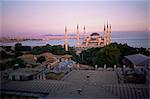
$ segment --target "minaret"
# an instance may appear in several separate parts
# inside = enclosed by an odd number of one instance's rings
[[[85,24],[83,29],[84,31],[84,39],[86,39],[86,35],[85,28]]]
[[[108,46],[109,42],[109,30],[108,23],[107,21],[107,25],[106,36],[107,40],[106,41]]]
[[[65,51],[68,51],[68,38],[67,31],[67,27],[65,25]]]
[[[105,27],[105,23],[104,26],[104,46],[108,45],[107,44],[107,37],[105,36],[107,36]]]
[[[80,45],[79,38],[79,27],[77,23],[77,47],[78,49]]]
[[[112,42],[112,34],[111,29],[111,25],[110,23],[109,32],[109,44],[113,43]]]

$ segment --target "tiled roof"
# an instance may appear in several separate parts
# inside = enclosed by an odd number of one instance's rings
[[[31,96],[38,95],[46,95],[43,99],[89,99],[135,99],[149,99],[148,88],[148,87],[143,84],[126,84],[118,83],[117,78],[116,72],[114,71],[101,71],[83,70],[73,70],[73,71],[64,77],[63,81],[49,80],[42,80],[22,81],[10,81],[6,83],[3,84],[1,88],[0,88],[2,92],[7,92],[7,94],[12,92],[13,93],[17,94],[21,93],[22,94],[27,95],[27,94]],[[78,94],[77,91],[79,88],[83,90],[82,91],[81,94]],[[87,75],[91,75],[90,76],[87,80]]]
[[[17,75],[28,76],[36,74],[44,70],[42,67],[38,67],[34,68],[21,68],[14,70],[10,70],[4,71],[7,73],[13,75]]]
[[[127,59],[132,63],[135,65],[142,65],[149,64],[145,62],[149,62],[146,60],[149,60],[149,57],[146,56],[141,54],[136,54],[132,55],[125,56],[126,60]]]
[[[1,88],[2,91],[14,91],[18,92],[33,93],[38,93],[45,94],[54,93],[54,92],[62,89],[66,87],[68,87],[66,86],[70,84],[65,82],[60,81],[50,80],[32,80],[30,81],[10,81],[7,83],[2,85]]]
[[[109,85],[105,85],[105,87],[106,91],[111,93],[115,95],[120,97],[120,99],[148,99],[149,97],[148,89],[145,85],[141,84],[113,84],[111,85],[110,83]]]

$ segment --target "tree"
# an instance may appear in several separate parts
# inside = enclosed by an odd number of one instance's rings
[[[66,53],[64,49],[61,45],[53,45],[55,46],[45,45],[47,46],[38,47],[34,47],[31,52],[33,54],[38,55],[42,53],[49,52],[51,52],[53,54],[60,55],[64,55]]]
[[[80,55],[79,62],[85,64],[90,65],[94,64],[91,62],[93,62],[93,58],[95,58],[98,52],[101,48],[92,48],[85,50],[80,53]]]
[[[72,55],[72,59],[77,62],[79,61],[79,59],[78,61],[79,57],[76,53],[76,52],[75,48],[71,47],[68,48],[70,49],[66,52],[64,53],[67,54]]]
[[[58,55],[64,55],[66,52],[64,48],[60,45],[56,45],[52,46],[52,53]]]
[[[145,48],[135,48],[131,47],[126,44],[121,44],[113,43],[111,44],[101,48],[92,48],[82,51],[80,55],[79,62],[85,64],[94,66],[95,65],[103,66],[105,64],[108,66],[118,65],[122,64],[122,60],[124,57],[125,56],[135,54],[141,53],[142,54],[149,56],[149,51]]]
[[[105,64],[110,67],[113,67],[113,65],[118,64],[119,64],[120,52],[120,50],[115,46],[111,45],[109,46],[108,46],[104,48],[103,48],[99,51],[98,52],[96,55],[97,56],[93,58],[92,62],[93,64],[91,65],[98,65],[103,66]]]
[[[15,43],[15,51],[31,51],[31,47],[29,46],[22,46],[22,44],[21,43],[17,43],[16,45]]]
[[[0,54],[0,58],[3,59],[8,58],[6,56],[6,52],[5,51],[1,51]]]
[[[15,51],[15,58],[16,58],[23,55],[23,53],[18,51]]]
[[[11,46],[5,46],[3,47],[6,51],[11,52],[13,52],[13,49],[12,51]]]
[[[23,60],[19,58],[16,58],[12,60],[12,65],[18,64],[19,67],[24,68],[26,66]]]
[[[20,51],[22,46],[22,44],[20,43],[16,43],[15,46],[15,51]]]
[[[32,54],[37,55],[41,54],[42,53],[41,48],[40,46],[35,46],[37,47],[33,47],[33,49],[31,51]]]
[[[46,61],[45,57],[43,56],[39,56],[41,57],[38,57],[36,62],[42,63],[42,62]]]
[[[1,52],[0,50],[0,59],[4,59],[11,58],[14,56],[12,54],[5,52],[7,51],[2,50]]]
[[[19,67],[24,68],[26,66],[23,60],[19,58],[15,58],[13,59],[10,61],[9,61],[5,64],[5,68],[9,68],[15,66],[13,65],[18,64]]]

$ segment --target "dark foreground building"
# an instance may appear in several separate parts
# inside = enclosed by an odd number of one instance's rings
[[[67,75],[59,81],[53,80],[40,80],[20,81],[7,81],[1,82],[1,98],[4,99],[67,99],[82,99],[80,98],[89,99],[105,99],[103,98],[112,99],[148,99],[149,97],[149,89],[147,85],[143,84],[138,84],[118,83],[118,79],[115,71],[111,71],[85,70],[73,70]]]

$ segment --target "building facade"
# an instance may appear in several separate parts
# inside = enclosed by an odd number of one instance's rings
[[[79,31],[79,25],[77,25],[76,38],[76,47],[77,49],[88,48],[99,47],[103,47],[108,45],[112,43],[112,36],[111,25],[108,25],[108,22],[106,27],[104,24],[104,32],[102,37],[100,34],[101,33],[92,33],[88,36],[87,34],[86,36],[85,25],[83,28],[83,32],[82,36],[83,38],[83,42],[80,42],[81,35]],[[68,51],[68,44],[69,46],[68,42],[67,27],[65,27],[65,51]]]
[[[107,23],[107,28],[104,24],[104,35],[102,36],[98,33],[93,33],[89,36],[85,36],[84,37],[84,39],[81,45],[79,46],[82,48],[90,48],[99,47],[103,47],[108,45],[112,43],[112,37],[111,32],[112,34],[111,29],[111,24],[109,27]],[[84,34],[85,35],[85,26],[84,28]]]

